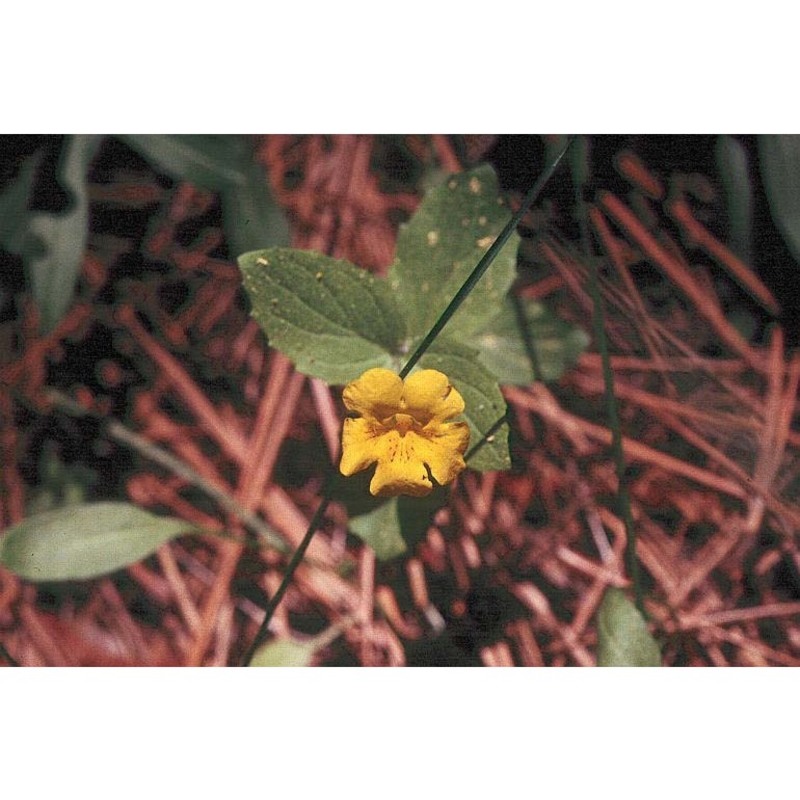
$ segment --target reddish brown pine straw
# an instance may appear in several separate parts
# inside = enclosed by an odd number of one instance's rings
[[[221,665],[237,663],[263,616],[260,606],[281,582],[286,555],[247,546],[241,516],[211,500],[202,483],[228,495],[237,507],[258,516],[292,549],[300,542],[320,497],[323,458],[336,462],[343,409],[337,391],[296,373],[284,356],[271,350],[239,301],[239,274],[233,262],[210,256],[221,240],[220,230],[207,227],[187,246],[179,230],[206,212],[215,198],[186,184],[165,190],[151,174],[118,173],[112,183],[92,187],[92,202],[116,210],[155,208],[141,250],[167,271],[145,270],[114,290],[119,257],[138,247],[125,237],[92,237],[84,262],[78,300],[53,335],[38,337],[33,308],[0,328],[1,525],[20,521],[36,487],[25,481],[42,431],[72,418],[50,389],[124,425],[140,444],[124,487],[131,501],[231,535],[184,537],[161,548],[156,557],[47,601],[43,590],[0,569],[0,641],[8,655],[21,665]],[[779,305],[769,291],[698,219],[696,200],[682,193],[680,175],[661,180],[631,152],[616,162],[631,187],[626,199],[598,190],[590,206],[590,227],[605,259],[602,284],[642,571],[647,609],[669,665],[800,665],[800,603],[786,598],[785,575],[799,569],[797,484],[800,470],[800,429],[797,404],[800,356],[787,353],[781,328],[773,328],[766,348],[754,348],[730,325],[712,288],[710,267],[725,271],[769,312]],[[464,474],[418,548],[392,565],[377,564],[372,551],[346,534],[346,511],[333,503],[270,627],[273,636],[299,640],[338,625],[342,633],[316,653],[315,664],[400,665],[419,662],[419,652],[435,653],[440,662],[494,665],[593,665],[597,646],[593,618],[606,587],[625,587],[623,523],[609,510],[617,486],[602,409],[603,382],[599,356],[592,349],[554,385],[506,388],[519,468],[506,473]],[[386,194],[370,164],[384,143],[369,136],[273,137],[263,138],[258,154],[276,195],[291,219],[294,247],[318,249],[382,274],[392,259],[397,220],[417,207],[416,194]],[[587,266],[575,246],[553,235],[537,239],[537,256],[550,270],[521,293],[551,302],[561,316],[582,324],[593,309],[587,291]],[[96,379],[56,384],[69,358],[99,330],[113,339],[116,354],[97,360]],[[462,168],[448,137],[406,137],[406,146],[420,161],[447,171]],[[657,310],[636,283],[636,267],[646,260],[670,282],[676,302]],[[165,450],[200,476],[194,483],[147,458],[147,446]],[[166,282],[182,289],[187,299],[172,308],[163,299]],[[98,432],[96,437],[114,452],[130,454],[130,446]],[[724,352],[715,359],[700,355],[712,344]]]

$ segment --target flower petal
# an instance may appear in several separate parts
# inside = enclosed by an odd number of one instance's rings
[[[362,418],[356,419],[347,418],[344,422],[342,437],[342,454],[340,464],[340,471],[344,476],[349,476],[366,468],[380,457],[379,436],[384,431],[376,429],[375,425],[368,420]]]
[[[446,375],[435,370],[420,370],[405,380],[389,370],[377,368],[367,371],[345,387],[343,397],[346,407],[362,416],[345,420],[342,435],[341,474],[348,476],[378,463],[370,484],[370,493],[376,496],[394,496],[398,495],[425,496],[433,490],[433,482],[443,485],[451,482],[466,466],[463,456],[469,443],[469,426],[465,423],[448,423],[444,421],[463,412],[465,405],[462,396],[450,383]]]
[[[400,405],[403,388],[402,379],[392,371],[381,368],[374,368],[366,371],[357,379],[346,386],[343,392],[344,405],[350,410],[358,413],[365,417],[381,420],[401,410]]]
[[[394,496],[402,494],[414,496],[423,496],[430,493],[433,486],[424,463],[415,450],[419,437],[409,434],[402,436],[393,429],[380,437],[380,445],[383,452],[378,461],[378,466],[370,484],[370,493],[376,496]]]
[[[465,407],[464,400],[460,394],[450,383],[446,375],[436,370],[418,370],[406,379],[403,388],[403,399],[406,410],[421,424],[425,425],[432,420],[443,421],[462,413]]]
[[[451,482],[466,466],[463,456],[468,446],[470,435],[469,428],[466,423],[440,423],[432,430],[426,430],[424,434],[409,433],[406,437],[413,437],[413,451],[429,468],[433,477],[439,485],[445,485]]]

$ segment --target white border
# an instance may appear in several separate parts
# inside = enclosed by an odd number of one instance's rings
[[[50,2],[11,5],[4,16],[6,35],[0,61],[4,82],[3,133],[278,132],[303,133],[404,132],[743,133],[797,131],[795,34],[785,4],[764,0],[755,7],[676,1],[666,6],[627,1],[514,4],[507,0],[469,7],[410,0],[401,5],[340,0],[336,3],[256,4],[233,0],[217,7],[148,0],[126,7],[77,0],[69,4]]]
[[[42,797],[74,792],[83,797],[237,797],[244,791],[291,797],[615,797],[744,797],[782,795],[794,785],[795,742],[785,723],[798,717],[797,671],[784,669],[404,669],[313,669],[21,669],[0,671],[4,702],[0,737],[4,786],[18,787],[13,796]]]

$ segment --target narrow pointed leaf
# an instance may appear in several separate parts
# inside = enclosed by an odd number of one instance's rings
[[[758,137],[759,164],[772,216],[776,226],[783,236],[795,260],[800,263],[800,135],[762,135]]]
[[[119,502],[99,502],[85,505],[66,507],[32,516],[9,529],[0,540],[0,564],[22,577],[34,581],[52,581],[88,579],[109,573],[145,558],[167,541],[192,530],[192,525],[180,519],[157,516],[131,504]]]
[[[255,161],[253,145],[249,137],[241,135],[131,135],[123,137],[124,141],[168,175],[221,194],[224,227],[231,250],[235,255],[261,247],[286,245],[289,241],[288,222],[271,193],[266,174]]]
[[[606,591],[597,615],[598,643],[597,666],[661,666],[661,657],[659,646],[648,631],[647,626],[639,611],[620,589],[609,587]]]
[[[37,171],[42,155],[41,150],[25,160],[21,165],[18,173],[14,180],[9,183],[0,195],[0,246],[12,253],[22,256],[28,221],[27,205],[32,192]]]
[[[232,184],[241,184],[245,181],[239,166],[249,150],[245,137],[234,135],[157,135],[141,134],[122,136],[124,141],[167,174],[213,191],[218,191]]]
[[[88,231],[89,204],[86,179],[88,168],[102,137],[98,136],[74,136],[69,139],[59,175],[61,183],[70,193],[73,202],[69,210],[57,214],[40,212],[29,215],[28,234],[24,246],[25,260],[33,295],[41,314],[43,331],[52,331],[71,304],[82,262]]]
[[[729,226],[729,239],[732,250],[746,263],[752,263],[753,193],[748,156],[745,148],[741,142],[733,136],[722,135],[717,138],[715,146],[715,158],[722,185]]]
[[[398,370],[398,356],[405,334],[403,318],[385,281],[379,279],[347,262],[313,252],[278,247],[243,254],[238,260],[254,317],[263,328],[271,344],[289,357],[300,371],[333,384],[347,383],[372,366]]]
[[[408,321],[408,334],[417,341],[427,333],[512,215],[500,201],[497,177],[488,164],[468,172],[451,176],[443,183],[428,192],[411,220],[399,230],[395,260],[389,274],[389,282],[396,292]],[[480,329],[497,311],[514,278],[519,236],[514,233],[476,287],[447,325],[446,334],[451,337],[468,336]]]
[[[267,182],[267,176],[257,164],[242,165],[242,173],[245,179],[243,184],[222,189],[222,202],[224,226],[230,245],[231,253],[237,256],[248,251],[269,246],[281,246],[289,244],[290,236],[288,221],[272,195]]]

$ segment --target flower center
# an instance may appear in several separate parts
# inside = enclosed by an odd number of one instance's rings
[[[403,436],[411,429],[415,426],[416,422],[412,415],[404,413],[396,413],[393,418],[393,427]]]

